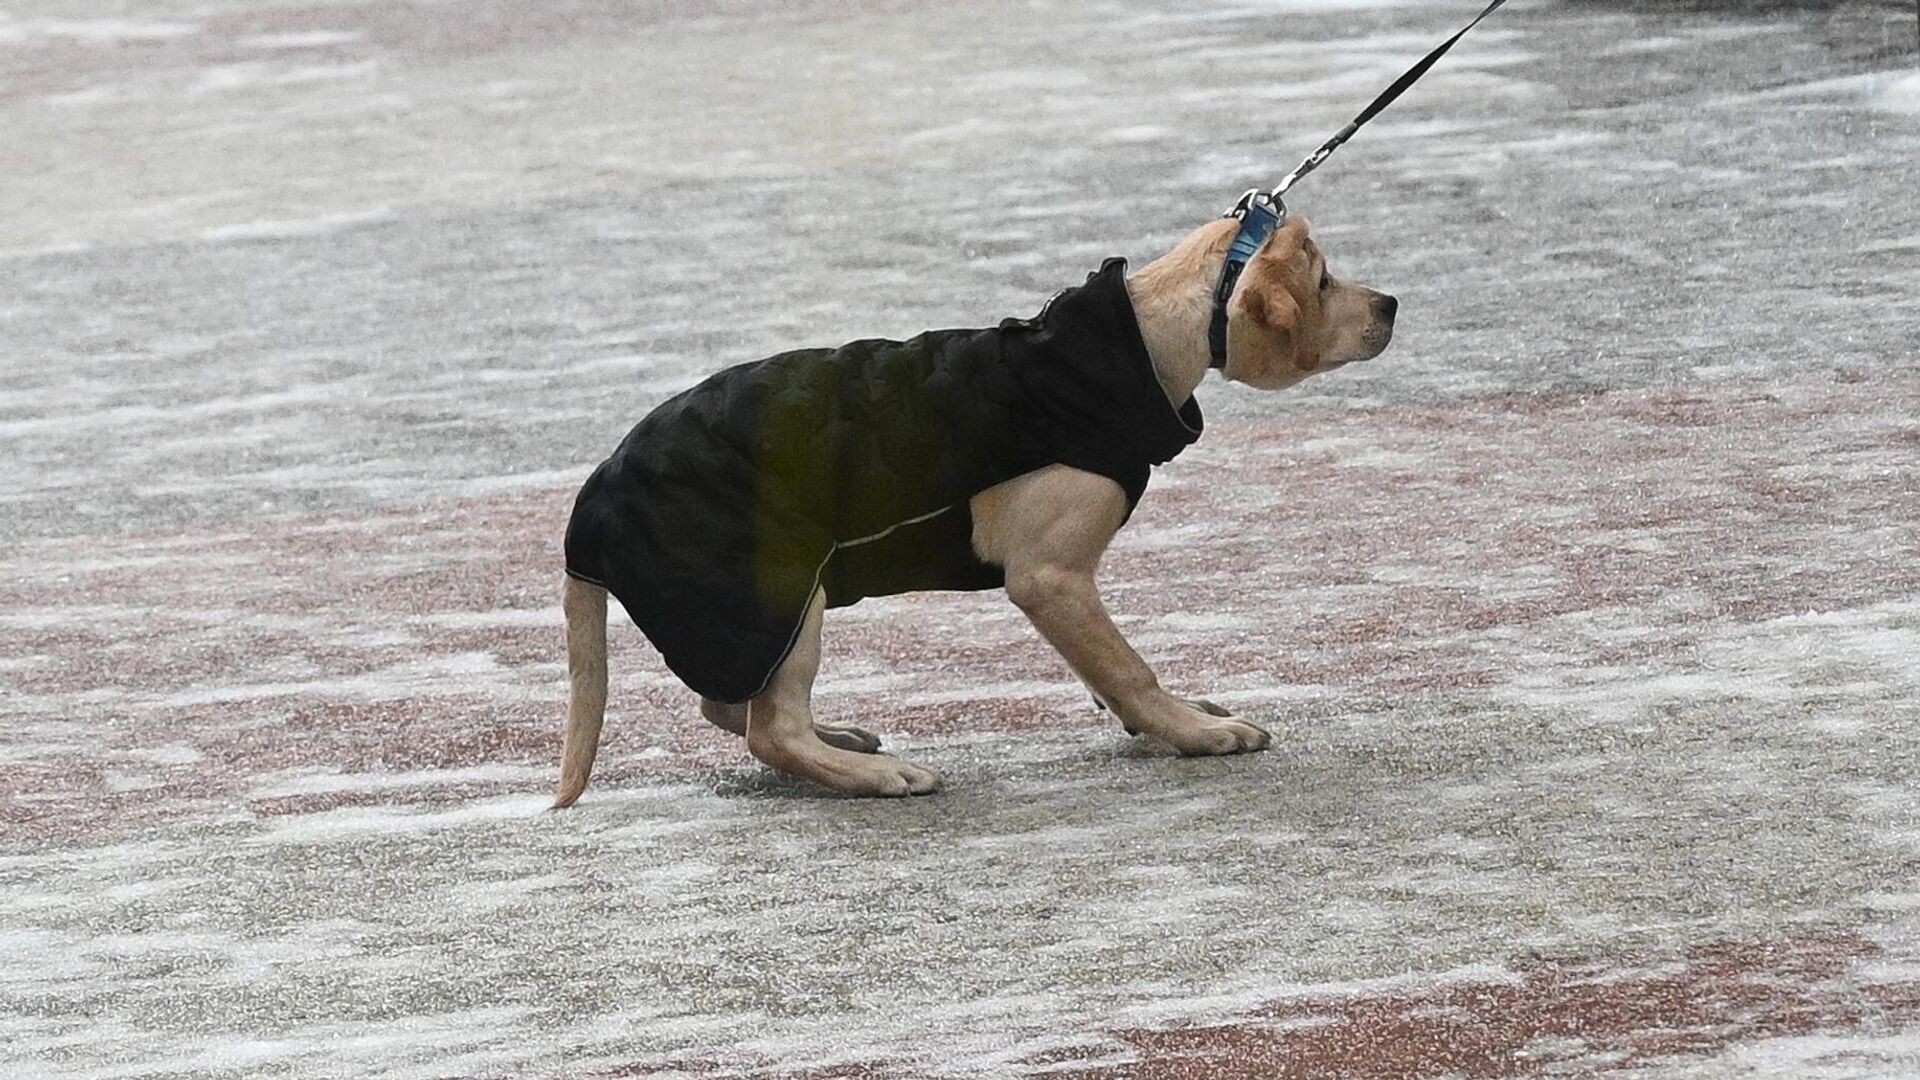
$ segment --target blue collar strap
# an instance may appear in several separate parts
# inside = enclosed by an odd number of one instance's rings
[[[1285,206],[1277,196],[1251,188],[1224,217],[1239,219],[1239,229],[1229,248],[1224,267],[1215,291],[1209,335],[1212,368],[1224,370],[1227,360],[1228,303],[1246,264],[1273,231],[1286,222]]]

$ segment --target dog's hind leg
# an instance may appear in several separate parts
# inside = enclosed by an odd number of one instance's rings
[[[744,737],[747,733],[747,718],[748,708],[745,703],[731,704],[702,697],[700,705],[701,716],[714,726],[737,736]]]
[[[832,725],[815,722],[815,731],[820,740],[830,746],[858,753],[877,753],[882,745],[878,736],[861,728],[849,725]],[[703,698],[700,707],[702,716],[716,727],[743,738],[747,733],[748,706],[744,703],[730,704]]]
[[[799,637],[764,693],[748,702],[747,746],[751,755],[776,769],[812,780],[847,795],[896,796],[931,793],[941,785],[940,775],[932,770],[880,754],[854,752],[828,743],[812,720],[810,697],[820,660],[825,593],[817,590],[809,605]]]
[[[607,694],[607,590],[569,576],[565,580],[562,599],[565,618],[570,689],[559,785],[553,808],[570,807],[580,796],[587,785],[597,751],[605,710]]]

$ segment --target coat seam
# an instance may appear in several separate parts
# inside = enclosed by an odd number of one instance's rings
[[[871,535],[844,542],[835,540],[817,567],[805,605],[779,657],[770,668],[757,689],[748,696],[748,701],[763,695],[796,646],[814,599],[821,591],[821,581],[825,569],[837,551],[844,547],[851,547],[879,540],[901,528],[933,519],[953,509],[951,504],[934,511],[899,522]]]

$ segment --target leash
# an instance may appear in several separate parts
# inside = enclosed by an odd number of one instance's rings
[[[1299,180],[1314,171],[1363,126],[1388,107],[1435,65],[1459,40],[1508,0],[1493,0],[1472,21],[1425,56],[1372,101],[1364,110],[1299,164],[1268,192],[1250,188],[1223,217],[1237,218],[1240,224],[1214,295],[1214,307],[1208,335],[1213,368],[1224,369],[1226,362],[1227,304],[1244,267],[1268,236],[1288,219],[1282,196]]]

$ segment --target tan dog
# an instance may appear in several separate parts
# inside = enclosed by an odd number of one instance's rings
[[[1129,511],[1128,496],[1114,479],[1063,465],[1051,465],[998,484],[971,497],[973,551],[983,563],[1004,568],[1006,593],[1129,733],[1150,737],[1185,755],[1220,755],[1265,749],[1270,733],[1206,701],[1182,699],[1166,692],[1105,611],[1094,583],[1097,564]],[[1303,219],[1296,217],[1274,233],[1250,260],[1229,302],[1226,377],[1262,389],[1284,389],[1313,374],[1379,355],[1391,339],[1397,303],[1392,297],[1331,277]],[[819,661],[825,590],[816,587],[791,647],[760,693],[737,705],[703,699],[702,713],[710,722],[745,738],[750,754],[768,765],[850,795],[893,796],[933,792],[942,778],[929,768],[877,753],[880,740],[861,729],[816,724],[809,703]],[[1230,218],[1208,223],[1126,281],[1140,334],[1170,404],[1187,403],[1209,368],[1208,332],[1213,291],[1237,226]],[[598,744],[606,701],[606,589],[569,576],[563,593],[571,687],[557,807],[572,805],[586,787]]]

